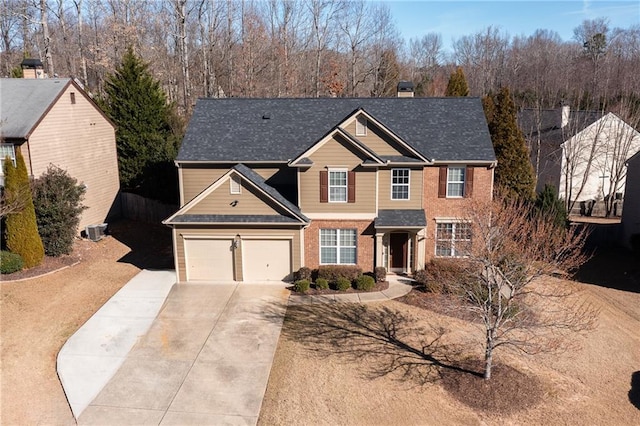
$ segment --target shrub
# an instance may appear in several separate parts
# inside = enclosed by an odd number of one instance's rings
[[[24,207],[20,212],[8,215],[5,222],[6,246],[12,252],[20,255],[24,263],[24,267],[31,268],[41,263],[44,257],[44,250],[42,241],[39,235],[33,201],[29,185],[29,177],[22,153],[17,149],[16,154],[16,167],[7,156],[4,163],[5,183],[5,202],[9,205],[16,201],[16,197],[21,197]]]
[[[4,251],[0,251],[0,273],[5,274],[10,274],[22,270],[23,266],[23,261],[20,255],[2,250]]]
[[[322,278],[318,278],[316,281],[316,288],[324,290],[329,288],[329,283],[326,279]]]
[[[352,281],[347,278],[341,277],[335,281],[336,283],[336,289],[340,291],[345,291],[351,288],[351,282]]]
[[[310,268],[306,267],[302,267],[297,271],[296,278],[298,280],[306,280],[311,281],[312,275],[312,271]]]
[[[318,278],[323,278],[331,282],[336,282],[340,278],[345,278],[351,281],[356,280],[362,273],[362,269],[355,265],[321,265],[318,270]]]
[[[309,290],[310,286],[310,282],[307,280],[299,280],[294,283],[294,291],[300,293],[305,293]]]
[[[86,191],[84,186],[78,185],[77,180],[69,175],[66,171],[50,164],[45,173],[33,182],[33,198],[39,233],[43,242],[45,253],[49,256],[58,256],[71,253],[74,239],[78,232],[78,225],[80,221],[80,216],[85,207],[81,203]]]
[[[384,282],[386,279],[387,272],[385,267],[376,267],[374,270],[375,280],[378,282]]]
[[[435,293],[450,293],[463,287],[455,284],[471,279],[468,275],[468,268],[469,264],[463,259],[434,259],[426,265],[424,270],[417,271],[413,278],[420,284],[424,286],[426,290]]]
[[[356,281],[356,289],[362,291],[371,291],[375,286],[375,279],[372,277],[368,275],[361,275]]]

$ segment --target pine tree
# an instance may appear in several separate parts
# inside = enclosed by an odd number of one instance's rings
[[[467,82],[463,71],[461,67],[458,67],[455,72],[450,75],[450,78],[446,89],[445,96],[450,97],[465,97],[469,95],[469,91]]]
[[[503,88],[494,96],[488,95],[483,102],[490,132],[498,164],[495,173],[495,180],[496,188],[505,192],[506,197],[520,197],[530,200],[534,198],[535,179],[524,137],[516,122],[516,109],[508,88]]]
[[[5,225],[5,236],[7,248],[12,252],[21,256],[24,262],[24,267],[29,268],[36,266],[41,263],[44,257],[44,250],[42,241],[39,235],[31,192],[29,188],[29,177],[22,153],[17,149],[16,156],[16,166],[14,167],[12,161],[8,158],[4,161],[5,183],[5,196],[8,203],[14,202],[17,197],[22,197],[24,206],[21,211],[7,215]]]
[[[101,107],[117,127],[116,136],[120,181],[123,188],[140,192],[166,192],[166,187],[160,189],[159,170],[165,170],[164,164],[170,163],[175,159],[180,139],[179,121],[176,117],[173,105],[169,104],[159,83],[148,70],[148,64],[144,62],[133,52],[132,48],[128,48],[114,74],[107,76],[105,89],[106,95],[100,102]]]
[[[565,227],[567,223],[567,213],[564,201],[558,198],[557,192],[554,186],[549,184],[546,184],[543,190],[538,194],[535,202],[535,206],[540,213],[552,220],[555,225],[559,227]]]

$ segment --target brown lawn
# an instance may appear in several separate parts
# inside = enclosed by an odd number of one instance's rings
[[[640,292],[633,285],[608,282],[606,287],[581,283],[581,295],[601,308],[598,328],[577,340],[582,349],[567,353],[532,357],[504,352],[497,353],[500,366],[494,374],[503,388],[488,388],[471,374],[460,370],[477,370],[472,358],[481,356],[480,335],[470,322],[397,301],[360,306],[326,305],[314,308],[290,308],[277,350],[260,418],[259,425],[339,425],[540,424],[572,424],[617,425],[640,424]],[[113,235],[97,243],[79,240],[75,254],[80,263],[50,275],[21,282],[2,282],[0,308],[1,367],[0,424],[75,424],[56,374],[54,359],[67,338],[142,267],[157,268],[171,266],[170,238],[166,228],[123,222],[112,225]],[[479,398],[494,395],[495,414],[462,400],[456,386]],[[504,393],[520,404],[502,403]],[[637,279],[637,271],[615,275]],[[584,281],[597,282],[597,275],[590,272]],[[447,333],[433,343],[441,328]],[[592,263],[592,271],[600,270]]]

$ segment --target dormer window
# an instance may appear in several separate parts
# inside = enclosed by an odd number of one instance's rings
[[[365,117],[359,116],[356,120],[356,136],[366,136],[367,132],[367,121]]]
[[[237,176],[232,176],[230,179],[230,194],[240,194],[241,192],[241,185],[240,178]]]

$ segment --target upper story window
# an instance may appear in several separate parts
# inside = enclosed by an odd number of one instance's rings
[[[391,184],[391,200],[409,200],[410,194],[409,190],[410,186],[410,169],[392,169]]]
[[[75,104],[76,103],[76,99],[75,92],[70,92],[70,100],[71,104]]]
[[[472,239],[471,224],[468,222],[447,222],[443,223],[437,223],[436,232],[436,256],[445,257],[459,257],[468,256],[471,246],[471,237]]]
[[[237,176],[231,176],[230,181],[230,194],[240,194],[241,192],[241,185],[240,178]]]
[[[329,202],[347,202],[347,170],[329,170]]]
[[[320,264],[356,264],[357,240],[357,234],[356,229],[320,229]]]
[[[4,175],[4,161],[6,157],[10,158],[12,162],[14,167],[16,166],[16,159],[15,148],[13,144],[0,144],[0,174]]]
[[[359,116],[361,117],[357,117],[356,122],[356,136],[366,136],[367,132],[367,121],[365,117]]]
[[[464,197],[465,177],[465,167],[449,167],[447,177],[447,197]]]
[[[339,203],[356,203],[356,191],[355,187],[356,181],[356,173],[343,168],[328,168],[328,170],[321,170],[319,175],[320,185],[320,203],[332,202]]]
[[[472,197],[474,176],[474,167],[470,166],[448,166],[444,165],[439,167],[438,198],[467,198]]]

